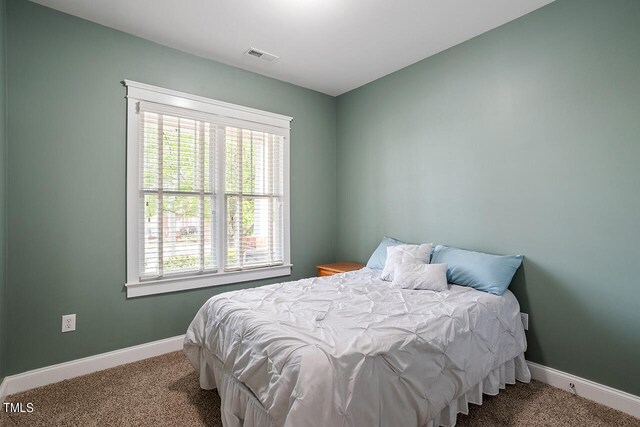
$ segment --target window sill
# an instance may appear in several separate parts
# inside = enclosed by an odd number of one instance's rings
[[[150,281],[127,283],[125,285],[127,292],[127,298],[131,298],[150,295],[173,292],[209,287],[284,276],[291,275],[292,264],[251,270],[226,272],[197,276],[166,279]]]

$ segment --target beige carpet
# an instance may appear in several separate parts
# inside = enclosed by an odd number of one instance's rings
[[[33,403],[34,412],[7,414],[0,410],[0,426],[221,426],[219,397],[216,391],[204,391],[199,389],[197,378],[186,358],[180,351],[17,394],[7,397],[6,402]],[[611,426],[640,427],[640,420],[535,381],[530,384],[520,384],[509,386],[496,397],[486,397],[482,406],[472,405],[469,416],[459,415],[457,426]]]

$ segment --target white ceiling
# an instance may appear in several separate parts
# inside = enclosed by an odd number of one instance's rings
[[[177,49],[335,96],[351,90],[508,22],[549,3],[554,0],[240,0],[33,0],[40,4]],[[243,54],[251,46],[280,56],[279,61],[268,63]]]

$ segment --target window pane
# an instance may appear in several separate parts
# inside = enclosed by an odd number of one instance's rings
[[[140,273],[142,277],[155,277],[160,274],[159,255],[159,247],[161,232],[159,218],[159,211],[158,196],[155,194],[147,194],[144,198],[144,216],[142,220],[143,223],[141,229],[143,233],[141,249],[142,268]]]
[[[202,126],[196,126],[196,121],[181,119],[179,136],[178,157],[178,184],[177,189],[181,191],[193,191],[200,190],[199,179],[201,178],[198,173],[199,168],[198,161],[199,148],[198,139],[202,136],[199,131]]]
[[[241,144],[240,146],[241,132],[238,128],[226,127],[225,132],[225,191],[229,193],[236,193],[240,191],[240,170],[239,168]]]
[[[255,132],[247,131],[248,138],[243,141],[243,192],[249,194],[266,194],[269,168],[265,163],[267,156],[265,150],[264,138],[265,134],[261,132]]]
[[[248,194],[252,194],[255,186],[255,174],[253,168],[254,165],[253,160],[254,155],[253,138],[253,132],[249,130],[242,130],[241,149],[242,164],[241,167],[242,193]]]
[[[165,189],[178,189],[178,161],[179,139],[179,118],[164,115],[162,122],[162,177],[163,183],[162,187]]]
[[[284,204],[283,198],[279,197],[275,197],[272,199],[272,204],[270,207],[272,212],[273,230],[272,245],[273,243],[273,258],[272,262],[276,264],[284,262]]]
[[[213,210],[214,203],[213,202],[213,197],[205,197],[204,202],[204,222],[203,220],[204,228],[204,270],[211,270],[216,268],[215,245],[215,218]]]
[[[271,265],[283,262],[282,204],[280,198],[262,197],[251,197],[227,196],[227,258],[226,269],[233,269]]]
[[[207,123],[203,123],[204,133],[203,149],[202,153],[204,157],[203,162],[204,163],[202,172],[204,176],[204,192],[213,192],[213,187],[215,180],[215,152],[212,148],[214,144],[216,136],[216,129],[214,125]]]
[[[284,196],[284,139],[282,136],[270,135],[268,146],[269,157],[271,175],[270,180],[270,194],[280,196]]]
[[[142,177],[142,185],[144,189],[158,189],[158,153],[159,115],[146,112],[142,114],[141,139],[143,141],[142,148],[142,166],[143,170]]]
[[[226,269],[241,268],[241,240],[242,242],[241,212],[240,205],[241,207],[240,197],[234,196],[227,196],[226,203],[226,240],[227,244],[226,251]]]
[[[243,239],[242,243],[243,261],[243,266],[252,266],[270,264],[272,259],[271,252],[271,235],[272,227],[271,212],[269,208],[270,199],[266,198],[244,198],[242,202],[242,209],[243,217],[242,226]]]
[[[226,128],[226,186],[226,193],[237,193],[263,195],[283,195],[283,137],[262,132],[233,128]]]
[[[178,191],[198,191],[204,187],[204,176],[201,176],[202,168],[200,161],[202,156],[208,154],[208,150],[204,153],[204,146],[209,140],[205,139],[205,126],[203,122],[186,119],[164,115],[161,123],[163,139],[162,151],[163,171],[163,189]]]
[[[200,215],[200,198],[196,196],[181,195],[169,196],[165,195],[163,202],[163,218],[162,222],[163,236],[163,268],[164,274],[189,271],[200,271],[202,256],[201,251],[202,233]]]
[[[226,220],[226,250],[227,256],[225,268],[230,269],[250,268],[277,264],[283,262],[283,252],[284,231],[282,210],[284,150],[282,137],[263,132],[227,127],[225,133]]]
[[[215,151],[216,125],[204,122],[165,114],[142,112],[140,130],[142,143],[141,156],[141,186],[147,192],[144,196],[144,211],[142,221],[140,276],[144,278],[154,278],[176,273],[208,271],[216,268],[215,219],[213,185],[215,181]]]

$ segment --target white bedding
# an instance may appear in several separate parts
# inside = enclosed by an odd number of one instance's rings
[[[184,349],[199,374],[202,388],[222,388],[220,370],[226,373],[226,381],[242,384],[246,400],[265,412],[258,424],[271,424],[275,426],[362,426],[385,425],[421,426],[434,422],[449,405],[479,387],[493,375],[504,376],[504,366],[510,366],[512,373],[515,359],[517,380],[528,381],[530,377],[523,357],[526,341],[519,315],[519,304],[511,292],[498,296],[455,285],[442,292],[398,289],[380,279],[380,270],[365,269],[329,277],[307,279],[220,294],[207,301],[197,314],[187,331]],[[242,414],[224,412],[237,410],[230,402],[238,397],[225,396],[221,389],[223,421],[242,425]]]

